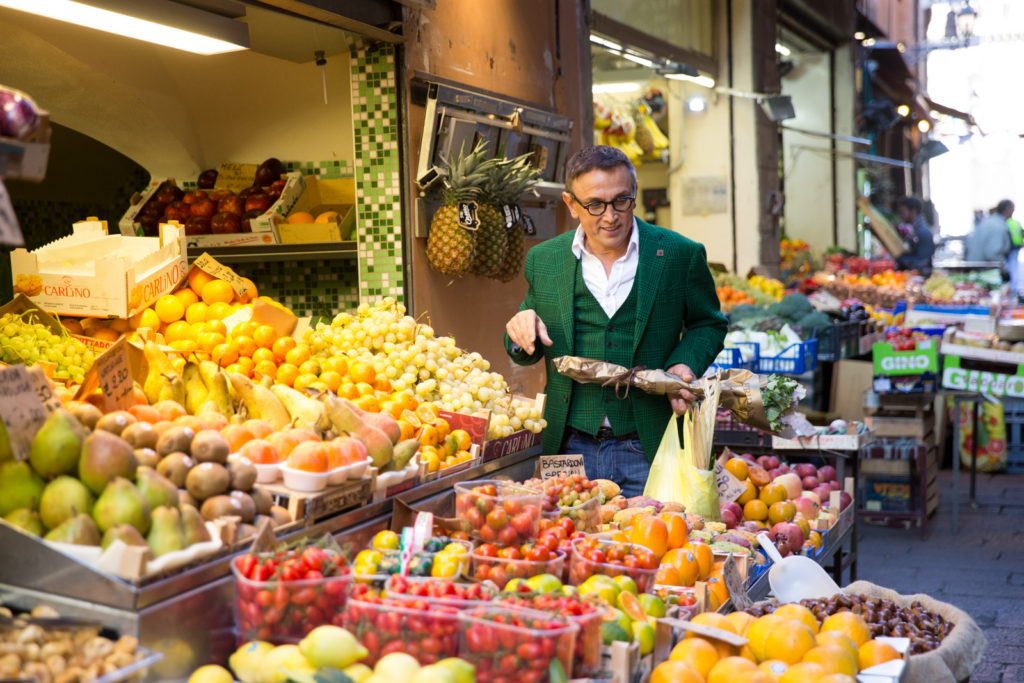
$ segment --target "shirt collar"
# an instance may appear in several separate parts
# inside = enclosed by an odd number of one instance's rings
[[[581,226],[577,225],[575,235],[571,247],[573,254],[577,259],[581,259],[585,249],[584,244],[585,238],[585,234]],[[634,217],[627,250],[623,258],[629,257],[633,251],[638,252],[639,246],[639,233],[636,219]],[[587,248],[586,253],[593,254]]]

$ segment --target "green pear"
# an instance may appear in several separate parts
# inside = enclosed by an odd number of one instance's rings
[[[59,409],[51,413],[32,441],[29,459],[31,465],[43,478],[50,479],[61,475],[74,473],[77,468],[83,442],[86,436],[85,430],[75,417],[65,409]]]
[[[83,441],[78,467],[79,479],[95,494],[99,496],[115,477],[122,477],[130,481],[135,479],[138,463],[133,447],[121,437],[104,430],[96,430]]]
[[[196,543],[207,542],[211,540],[211,536],[206,526],[206,522],[199,511],[193,506],[185,505],[180,508],[181,521],[184,535],[184,542],[186,547],[190,546]]]
[[[148,501],[130,480],[118,476],[105,488],[97,500],[93,508],[93,517],[101,533],[120,523],[132,524],[142,535],[149,531],[151,523],[151,509]]]
[[[165,506],[160,506],[153,511],[153,523],[147,538],[147,542],[156,557],[185,548],[184,532],[181,521],[181,515],[179,509]]]
[[[38,513],[33,510],[25,508],[20,508],[13,511],[4,517],[7,522],[35,536],[42,536],[44,532],[43,524]]]
[[[42,520],[47,529],[54,529],[63,522],[79,513],[92,514],[95,498],[90,490],[79,480],[70,476],[62,475],[47,484],[42,493],[39,507]]]
[[[20,508],[37,509],[45,484],[42,478],[24,461],[9,460],[0,463],[0,516],[5,516],[12,511]]]
[[[0,420],[0,462],[14,459],[14,456],[6,426],[1,418]]]
[[[150,550],[146,540],[135,527],[129,524],[117,524],[106,531],[103,536],[101,543],[101,547],[105,550],[116,540],[120,540],[127,545],[134,546],[142,546]]]
[[[99,546],[101,542],[100,533],[93,519],[83,512],[66,520],[57,527],[46,533],[45,540],[80,545]]]
[[[151,467],[140,466],[137,470],[136,485],[149,502],[151,510],[161,506],[178,507],[178,489],[176,485]]]

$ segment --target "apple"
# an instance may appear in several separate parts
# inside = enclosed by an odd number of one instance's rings
[[[215,202],[208,198],[203,198],[190,205],[190,214],[193,216],[211,217],[215,213],[217,206]]]
[[[253,185],[243,189],[237,193],[239,197],[244,199],[255,192],[260,192],[264,190],[260,187],[255,185]]]
[[[756,463],[763,468],[767,470],[772,469],[769,465],[770,459],[768,455],[761,455],[756,458]]]
[[[159,237],[159,229],[160,217],[148,216],[140,216],[137,220],[137,222],[142,231],[143,236],[152,237]]]
[[[244,208],[246,212],[253,210],[266,211],[273,203],[269,195],[262,191],[258,191],[251,194],[246,197],[245,198]]]
[[[151,199],[143,207],[139,213],[139,216],[149,216],[157,219],[161,218],[167,205],[164,203]]]
[[[281,161],[276,158],[271,157],[262,162],[257,169],[254,184],[263,187],[267,187],[280,178],[285,171],[284,166]]]
[[[221,188],[210,191],[208,195],[211,200],[218,202],[224,199],[235,196],[235,194],[232,190],[225,188]]]
[[[831,488],[826,484],[821,484],[812,490],[818,497],[822,505],[825,505],[830,500]]]
[[[219,174],[217,169],[206,169],[200,173],[197,179],[197,187],[204,189],[209,189],[213,188]]]
[[[175,220],[183,224],[190,216],[189,205],[182,200],[177,200],[172,202],[166,207],[163,218],[167,221],[171,220]]]
[[[200,215],[192,215],[185,222],[185,231],[186,235],[196,235],[211,234],[211,220],[209,217]]]
[[[769,476],[773,481],[784,474],[788,474],[789,472],[780,467],[777,467],[769,470]]]
[[[238,196],[232,194],[231,196],[221,199],[217,204],[217,213],[231,213],[240,216],[245,212],[244,200]]]
[[[837,474],[835,468],[830,465],[826,465],[818,469],[816,475],[820,481],[825,482],[836,480]]]
[[[844,490],[840,494],[840,511],[845,510],[852,502],[852,496]]]
[[[800,478],[794,473],[789,472],[778,475],[772,482],[784,487],[787,495],[787,499],[791,500],[797,498],[803,490]]]
[[[828,484],[831,490],[835,490],[837,491],[842,489],[840,482],[834,479],[830,481],[829,480]]]
[[[799,463],[792,466],[792,471],[802,478],[809,476],[817,476],[817,468],[813,465],[809,463]]]
[[[250,233],[252,232],[250,220],[259,216],[264,212],[256,209],[246,211],[243,215],[242,226],[242,232]]]
[[[806,476],[802,478],[803,490],[812,490],[820,485],[819,479],[815,476]]]
[[[736,502],[729,502],[720,506],[721,519],[725,523],[727,528],[732,529],[739,525],[743,518],[742,508]]]
[[[182,200],[187,204],[192,204],[204,199],[208,198],[208,193],[203,190],[195,190],[187,192],[183,195]]]
[[[166,182],[160,186],[154,195],[154,199],[166,205],[178,200],[182,199],[184,193],[182,190],[172,183]]]
[[[242,220],[240,216],[234,213],[221,212],[213,215],[210,219],[210,229],[212,233],[217,234],[238,233],[242,233]]]
[[[766,457],[768,457],[768,465],[765,469],[772,469],[782,467],[780,459],[777,456],[771,455]],[[787,469],[788,472],[788,466]]]
[[[817,518],[820,506],[817,502],[808,495],[811,492],[806,492],[792,501],[797,512],[806,519],[813,520]]]

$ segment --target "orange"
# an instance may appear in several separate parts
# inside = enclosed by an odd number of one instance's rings
[[[736,499],[737,504],[741,505],[741,506],[752,500],[756,499],[758,494],[758,490],[750,480],[751,479],[747,479],[743,482],[747,489]]]
[[[207,328],[207,331],[216,333],[227,337],[227,332],[226,325],[219,319],[209,319],[206,324]]]
[[[749,646],[755,656],[760,662],[771,658],[765,655],[764,642],[768,635],[775,626],[785,620],[774,614],[769,614],[756,619],[748,628],[745,635],[748,639]]]
[[[698,637],[681,639],[669,653],[669,661],[680,661],[690,666],[702,676],[706,678],[714,665],[718,662],[719,656],[717,648],[707,640]]]
[[[798,603],[788,603],[782,605],[775,610],[774,614],[785,619],[795,619],[801,621],[811,629],[816,635],[819,630],[819,622],[813,613],[806,607]]]
[[[424,424],[433,424],[438,417],[439,408],[433,403],[428,403],[420,404],[416,409],[416,414]]]
[[[319,381],[318,377],[315,375],[306,373],[304,374],[300,374],[296,379],[293,388],[302,393],[307,387],[322,391],[326,389],[326,385]],[[371,399],[375,397],[367,397]]]
[[[763,486],[759,494],[759,499],[767,505],[783,501],[787,499],[787,490],[780,484],[770,483]]]
[[[723,615],[716,612],[701,612],[690,619],[691,623],[721,629],[735,634],[736,630],[732,623]],[[688,638],[699,637],[691,632],[687,632],[686,637]]]
[[[698,672],[690,666],[680,661],[669,660],[662,663],[655,667],[651,673],[650,683],[705,683],[704,677]]]
[[[278,370],[277,365],[272,361],[263,360],[256,363],[252,369],[253,376],[264,376],[275,377]]]
[[[856,678],[855,677],[843,674],[826,674],[826,675],[818,679],[816,683],[857,683]]]
[[[251,354],[251,357],[255,363],[259,363],[263,361],[268,361],[276,363],[276,358],[273,352],[268,348],[260,346]]]
[[[764,501],[755,498],[747,502],[743,508],[743,517],[748,520],[761,521],[767,520],[768,516],[768,507]]]
[[[380,412],[380,403],[376,396],[370,395],[359,396],[355,401],[356,406],[367,412]],[[440,441],[440,435],[436,437],[439,443]]]
[[[238,301],[241,303],[249,303],[256,299],[259,295],[258,290],[255,284],[251,279],[243,277],[242,279],[249,289],[246,289],[244,294],[238,295]]]
[[[632,593],[628,591],[622,591],[619,596],[618,600],[620,609],[631,619],[635,621],[646,621],[647,616],[637,597]]]
[[[190,324],[206,321],[208,313],[208,305],[201,301],[190,304],[185,311],[185,320]]]
[[[668,531],[667,526],[663,520],[653,515],[643,514],[633,518],[632,527],[630,537],[632,543],[645,546],[654,552],[659,558],[666,553],[668,546]],[[681,570],[681,576],[685,579]]]
[[[871,639],[870,628],[861,616],[849,611],[842,611],[831,615],[822,622],[820,631],[838,631],[850,637],[859,647]]]
[[[817,681],[828,672],[820,665],[813,662],[800,662],[791,665],[779,679],[779,683],[812,683]]]
[[[171,295],[164,295],[159,298],[154,306],[154,309],[160,321],[164,323],[170,323],[180,320],[183,316],[185,311],[185,307],[180,300]]]
[[[211,354],[213,362],[217,363],[221,367],[234,363],[238,358],[238,350],[236,345],[232,342],[220,343],[212,349]]]
[[[741,677],[741,675],[758,670],[756,664],[745,658],[737,656],[729,656],[721,659],[712,667],[706,679],[707,683],[732,683]]]
[[[259,325],[254,331],[252,335],[257,344],[264,348],[270,349],[279,336],[276,330],[271,325]]]
[[[456,429],[451,432],[452,436],[456,437],[457,441],[458,450],[468,451],[471,447],[472,443],[470,434],[466,430],[460,429]]]
[[[254,353],[260,348],[252,337],[247,335],[241,335],[233,334],[233,340],[237,347],[239,356],[251,358]]]
[[[338,212],[329,210],[321,213],[316,217],[315,222],[318,223],[328,223],[332,222],[337,221],[338,217]]]
[[[894,659],[898,659],[902,656],[889,644],[874,640],[869,640],[860,645],[858,652],[858,658],[859,668],[864,669]]]
[[[287,218],[287,222],[290,224],[305,224],[314,223],[316,219],[313,215],[305,211],[297,211],[290,214]]]
[[[276,448],[269,442],[263,439],[252,439],[243,444],[238,453],[255,464],[272,464],[280,462],[281,457]]]
[[[220,321],[233,313],[234,309],[230,304],[222,302],[215,302],[210,304],[207,311],[207,321]],[[224,326],[222,322],[220,326]]]
[[[365,361],[358,360],[354,360],[349,364],[348,373],[354,383],[363,383],[372,384],[376,378],[376,373],[373,366]],[[437,418],[435,413],[432,417]]]
[[[235,297],[235,291],[229,283],[223,280],[213,280],[203,286],[201,294],[202,301],[208,305],[220,302],[225,303],[229,303],[233,301]]]
[[[286,353],[285,358],[286,361],[295,365],[299,366],[311,359],[311,353],[307,344],[300,343]]]
[[[287,461],[288,466],[295,469],[311,472],[326,472],[328,468],[327,455],[322,443],[313,441],[307,441],[297,445],[288,456]]]
[[[214,349],[225,342],[224,335],[214,332],[207,332],[198,336],[196,340],[200,349],[205,352],[212,355]]]
[[[681,579],[678,571],[674,566],[662,563],[658,568],[655,575],[655,583],[659,585],[672,586],[682,586]]]
[[[162,419],[159,411],[148,405],[137,404],[130,407],[127,411],[131,414],[139,421],[154,424]]]
[[[187,279],[188,285],[197,295],[201,295],[202,289],[206,284],[214,280],[215,278],[199,268],[193,267],[189,273]]]
[[[699,579],[704,580],[710,575],[714,562],[714,556],[713,551],[708,544],[697,541],[692,541],[683,546],[683,547],[691,552],[696,557],[699,567]]]
[[[439,439],[437,431],[432,425],[424,425],[420,430],[418,436],[421,445],[428,446],[439,446]]]
[[[844,648],[856,658],[858,655],[858,646],[849,636],[839,631],[821,631],[816,636],[816,643],[818,646],[827,645],[836,645]]]
[[[675,513],[662,513],[660,516],[666,525],[668,534],[667,541],[667,547],[671,549],[683,547],[687,542],[687,524],[683,515]]]
[[[387,378],[382,376],[378,376],[372,384],[375,390],[381,392],[388,393],[392,391],[392,386],[391,381]]]
[[[859,652],[858,657],[854,657],[847,649],[840,645],[818,645],[807,652],[804,656],[802,661],[820,664],[828,674],[843,674],[851,676],[855,676],[858,670]]]
[[[236,338],[244,336],[253,337],[255,332],[258,327],[257,323],[251,321],[242,321],[235,325],[230,334]]]
[[[738,683],[776,683],[777,678],[768,672],[767,672],[758,668],[752,671],[747,671],[741,672],[735,680]]]
[[[265,439],[274,432],[272,425],[262,419],[254,418],[250,418],[241,425],[257,438]]]
[[[340,375],[345,376],[348,372],[348,362],[346,358],[341,356],[334,356],[323,361],[322,366],[324,370],[336,372]]]
[[[272,349],[279,362],[285,360],[288,353],[297,346],[297,342],[292,337],[281,337],[272,343]]]
[[[792,502],[786,500],[770,504],[768,511],[768,522],[773,525],[785,521],[792,521],[796,513],[796,508]]]
[[[397,420],[400,431],[400,440],[404,441],[415,437],[415,429],[406,421],[400,419]],[[422,448],[428,448],[427,446]]]
[[[717,609],[729,599],[729,592],[720,573],[716,575],[714,572],[707,578],[707,584],[709,593],[712,597],[712,602],[715,603],[714,609]]]
[[[90,334],[92,338],[103,341],[116,341],[120,335],[116,330],[105,327],[101,327],[99,328],[93,328]]]
[[[759,663],[758,668],[772,676],[774,681],[778,681],[779,677],[788,669],[788,664],[779,660],[766,660]]]
[[[184,407],[175,401],[168,399],[156,402],[152,407],[160,414],[162,421],[172,421],[182,416],[187,414]]]
[[[662,558],[662,564],[666,564],[675,568],[678,573],[680,579],[681,585],[688,586],[693,586],[698,579],[700,571],[700,566],[695,556],[688,550],[680,548],[667,551]]]
[[[376,392],[372,385],[362,382],[355,385],[357,396],[361,396],[374,395]]]
[[[179,299],[186,308],[192,304],[196,303],[199,299],[196,293],[186,286],[172,293],[172,295]]]
[[[733,626],[739,635],[745,635],[749,627],[756,619],[754,616],[746,612],[739,611],[729,613],[726,617]]]
[[[300,373],[297,367],[293,364],[285,362],[278,366],[275,376],[276,382],[289,386],[293,386]]]
[[[313,358],[304,362],[299,365],[299,370],[301,374],[308,374],[319,375],[321,372],[321,367],[319,362]]]
[[[255,435],[243,426],[236,424],[230,424],[221,430],[221,434],[227,439],[232,452],[238,452],[245,443],[254,439]]]
[[[336,392],[343,380],[342,376],[336,372],[332,371],[325,371],[320,374],[319,378],[328,388],[331,392]]]
[[[727,471],[728,471],[741,481],[746,480],[748,476],[748,466],[746,461],[738,457],[733,457],[726,462],[724,466]]]
[[[793,664],[801,661],[806,653],[815,646],[815,634],[806,624],[799,620],[780,617],[781,621],[777,622],[760,643],[762,655],[757,659],[778,659]],[[751,642],[752,649],[757,655],[758,651]]]

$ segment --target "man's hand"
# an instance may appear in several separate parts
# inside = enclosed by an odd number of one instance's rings
[[[696,400],[696,396],[689,391],[683,390],[680,393],[668,395],[670,403],[676,415],[681,415],[687,410],[688,404]],[[695,380],[695,375],[691,369],[686,365],[681,363],[677,363],[666,369],[667,372],[677,376],[686,382],[691,382]]]
[[[506,330],[511,340],[520,347],[528,354],[532,355],[535,350],[535,341],[539,338],[544,345],[550,346],[553,342],[548,335],[546,326],[533,309],[527,309],[517,313],[506,325]]]

